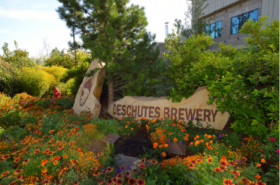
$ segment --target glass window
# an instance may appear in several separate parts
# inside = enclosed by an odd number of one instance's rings
[[[236,16],[231,19],[231,34],[235,34],[238,33],[238,32],[247,20],[252,19],[253,19],[254,22],[256,22],[258,18],[258,9],[250,12],[249,12]]]
[[[210,25],[206,26],[206,31],[209,31],[210,29],[210,32],[206,32],[206,35],[210,35],[213,37],[211,38],[216,38],[221,37],[221,21],[217,22],[216,22]]]

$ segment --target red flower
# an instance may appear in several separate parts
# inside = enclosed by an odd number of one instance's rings
[[[136,182],[135,178],[133,177],[132,177],[128,179],[128,184],[130,185],[134,185]]]
[[[274,139],[273,137],[269,139],[273,142],[275,141],[275,138]]]
[[[1,177],[3,177],[9,174],[11,172],[7,171],[3,173],[2,172]]]
[[[145,185],[145,181],[141,179],[137,179],[137,185]]]
[[[223,183],[225,184],[223,185],[231,185],[233,181],[229,179],[224,179]]]
[[[77,127],[75,127],[75,130],[79,130],[79,128]]]
[[[117,185],[120,185],[124,182],[120,179],[117,179],[116,182]]]
[[[11,155],[7,154],[3,156],[2,159],[5,159],[11,157],[9,156]]]
[[[220,170],[225,171],[227,170],[227,167],[226,166],[222,166],[221,165]]]
[[[221,163],[224,167],[225,166],[228,164],[226,162],[222,160],[221,162],[220,160],[220,165]]]
[[[215,168],[214,171],[218,173],[219,171],[220,173],[220,169],[219,168]]]

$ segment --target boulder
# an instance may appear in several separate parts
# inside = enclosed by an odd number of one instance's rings
[[[166,97],[150,97],[126,96],[121,99],[111,103],[108,108],[108,113],[112,116],[119,119],[130,116],[136,117],[137,120],[141,117],[145,117],[146,119],[165,118],[176,118],[176,119],[186,123],[190,120],[193,119],[195,124],[197,122],[194,118],[198,118],[203,127],[207,127],[207,124],[211,125],[213,129],[219,130],[223,130],[223,129],[230,117],[230,114],[226,111],[223,113],[217,110],[215,101],[212,105],[208,105],[207,102],[209,98],[209,92],[205,86],[197,89],[192,96],[187,99],[183,98],[181,102],[173,103],[171,99],[167,101]]]
[[[92,70],[98,67],[102,68],[100,69],[92,76],[90,77],[84,77],[83,81],[76,95],[76,96],[73,108],[74,112],[79,115],[83,111],[90,111],[93,115],[94,117],[98,117],[101,109],[100,98],[102,90],[103,84],[103,77],[105,77],[106,73],[104,68],[103,68],[106,64],[102,62],[102,67],[100,64],[98,59],[94,59],[96,60],[92,61],[86,73],[88,74],[90,70]]]

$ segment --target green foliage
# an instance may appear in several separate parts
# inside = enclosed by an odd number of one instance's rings
[[[67,53],[64,53],[63,50],[61,52],[56,48],[52,50],[51,55],[45,62],[45,66],[49,66],[50,67],[56,65],[56,66],[60,66],[67,69],[71,69],[73,67],[83,63],[90,63],[91,59],[91,55],[84,50],[78,50],[77,53],[77,59],[75,63],[74,53],[69,50],[67,50]]]
[[[34,68],[23,67],[21,70],[20,78],[23,86],[24,91],[33,96],[35,96],[42,97],[49,89],[53,89],[57,82],[54,76],[42,70],[38,70]]]
[[[259,151],[257,152],[260,156],[261,154],[265,155],[264,159],[268,161],[279,161],[279,155],[276,151],[278,148],[279,150],[279,133],[272,132],[265,136],[264,140],[263,138],[263,143],[260,148],[262,151],[261,153],[259,149]]]
[[[1,134],[0,135],[1,138],[4,134],[7,137],[16,141],[20,141],[24,139],[27,134],[28,133],[26,129],[22,128],[21,129],[18,125],[14,125],[16,126],[13,126],[9,128],[8,128]]]
[[[245,34],[251,34],[246,40],[249,50],[243,50],[244,47],[237,51],[237,47],[231,49],[231,45],[226,46],[221,42],[219,47],[221,51],[214,53],[204,50],[214,43],[210,36],[196,35],[185,40],[183,45],[179,44],[180,37],[173,34],[168,36],[166,47],[171,51],[165,55],[172,63],[168,68],[168,74],[175,86],[171,92],[172,101],[181,101],[182,97],[189,98],[199,86],[206,86],[210,90],[208,104],[212,104],[216,102],[218,110],[223,112],[228,111],[235,121],[231,126],[235,132],[257,136],[265,136],[268,132],[268,124],[272,122],[279,125],[279,48],[279,21],[275,20],[265,27],[265,29],[261,30],[262,25],[266,25],[265,21],[266,17],[262,17],[259,22],[247,21],[239,32]]]
[[[72,95],[76,95],[81,84],[85,76],[87,70],[89,66],[89,63],[82,63],[81,65],[75,66],[65,72],[65,73],[62,77],[60,81],[61,82],[63,82],[67,84],[67,91],[70,91]]]
[[[43,67],[39,66],[39,68],[51,74],[59,81],[63,75],[64,75],[67,70],[68,69],[59,66]]]
[[[10,96],[13,96],[18,93],[22,92],[22,86],[18,77],[19,69],[10,63],[5,61],[0,56],[0,92],[2,92]]]
[[[260,176],[262,176],[262,181],[268,184],[278,185],[279,183],[279,165],[277,168],[276,165],[270,165],[270,167],[268,171],[269,172],[263,173],[265,174]]]
[[[97,118],[93,118],[90,122],[96,125],[97,125],[97,130],[104,134],[106,136],[108,134],[120,135],[119,134],[119,133],[118,129],[119,125],[118,121],[114,119],[112,120],[106,120]]]
[[[55,103],[52,105],[56,106],[59,106],[65,109],[70,109],[68,108],[73,107],[75,101],[76,100],[72,98],[74,97],[69,98],[71,97],[62,97],[58,99],[57,99]]]
[[[99,0],[94,2],[87,2],[83,4],[76,2],[74,4],[65,1],[59,0],[63,5],[57,9],[61,19],[66,21],[67,26],[72,30],[74,26],[81,32],[83,43],[82,47],[91,50],[92,54],[92,58],[97,58],[105,63],[106,79],[110,84],[113,79],[113,88],[109,89],[110,101],[112,98],[113,91],[120,96],[131,95],[144,95],[151,94],[151,89],[144,85],[146,80],[154,80],[161,73],[160,68],[156,67],[162,62],[158,60],[159,50],[154,51],[153,46],[157,43],[153,42],[155,37],[145,31],[145,27],[147,26],[147,22],[143,8],[133,5],[129,7],[124,6],[129,0],[117,1],[103,1]],[[93,10],[90,19],[83,16],[85,12],[89,12]],[[78,43],[74,42],[68,44],[71,46],[76,47]],[[85,21],[89,23],[89,27],[84,26]]]
[[[228,147],[231,146],[232,148],[230,149],[235,150],[241,147],[242,143],[241,145],[240,139],[241,139],[240,135],[238,135],[238,134],[234,132],[234,133],[227,134],[223,139],[223,143]]]
[[[1,115],[2,119],[1,117],[1,123],[3,123],[3,126],[6,127],[17,125],[19,125],[21,121],[22,118],[21,117],[23,113],[20,111],[12,111],[14,112],[3,113],[5,114]]]

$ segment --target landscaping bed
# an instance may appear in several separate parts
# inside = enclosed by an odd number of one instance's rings
[[[274,150],[267,151],[274,157],[269,158],[265,150],[267,145],[275,145],[278,138],[272,134],[268,139],[249,136],[241,137],[238,133],[221,131],[199,127],[195,120],[184,123],[174,119],[158,119],[148,120],[144,118],[140,119],[140,124],[132,117],[117,120],[106,114],[93,119],[89,113],[83,112],[80,116],[76,116],[71,108],[73,104],[73,97],[62,97],[56,100],[35,98],[22,94],[12,100],[1,94],[0,109],[1,114],[0,151],[0,184],[104,184],[134,184],[181,184],[230,184],[274,184],[279,182],[279,159],[275,160]],[[117,153],[142,159],[138,167],[138,171],[128,174],[122,172],[126,167],[115,169],[115,161],[114,157]],[[169,154],[169,147],[173,142],[186,146],[185,155]],[[114,144],[108,145],[99,141],[108,134],[112,134],[120,136]]]

